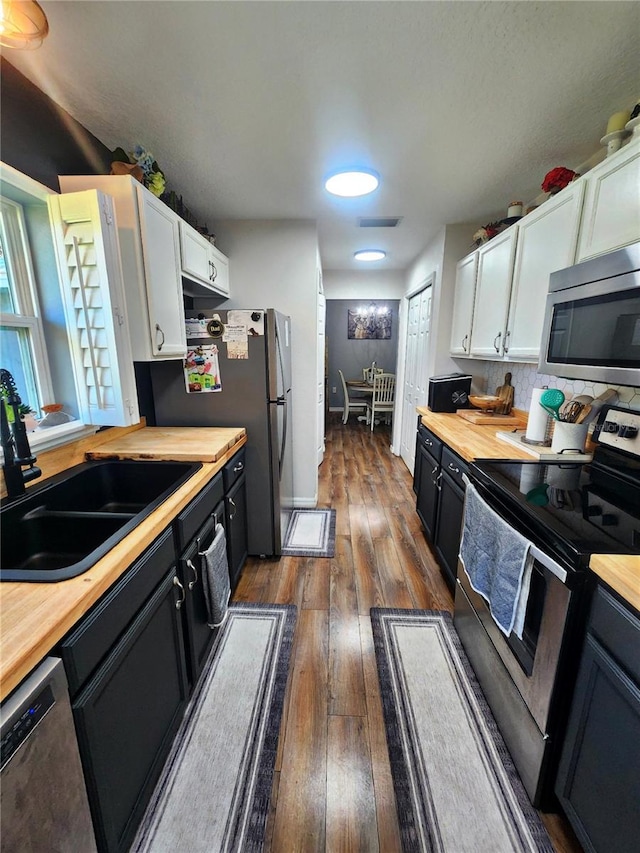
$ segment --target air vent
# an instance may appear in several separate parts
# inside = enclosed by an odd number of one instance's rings
[[[402,217],[382,217],[366,218],[362,217],[358,219],[358,227],[367,228],[394,228],[398,226],[402,219]]]

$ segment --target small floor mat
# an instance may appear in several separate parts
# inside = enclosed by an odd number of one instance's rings
[[[335,541],[336,511],[332,509],[295,509],[292,513],[282,550],[282,556],[300,556],[333,557],[335,553]]]

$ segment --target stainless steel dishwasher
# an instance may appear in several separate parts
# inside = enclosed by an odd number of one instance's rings
[[[69,699],[65,673],[60,658],[46,658],[0,708],[1,737],[0,790],[0,848],[3,853],[42,853],[47,850],[62,853],[93,853],[96,849],[95,840]]]

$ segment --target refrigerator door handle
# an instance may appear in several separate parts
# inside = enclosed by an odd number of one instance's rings
[[[279,478],[282,479],[282,471],[284,463],[285,450],[287,441],[288,425],[288,408],[286,404],[286,397],[282,397],[278,399],[277,405],[284,407],[283,420],[283,426],[281,444],[279,455]]]

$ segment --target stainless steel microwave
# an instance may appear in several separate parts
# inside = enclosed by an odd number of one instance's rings
[[[546,374],[601,383],[640,387],[640,242],[627,247],[551,274],[547,299],[538,371]]]

